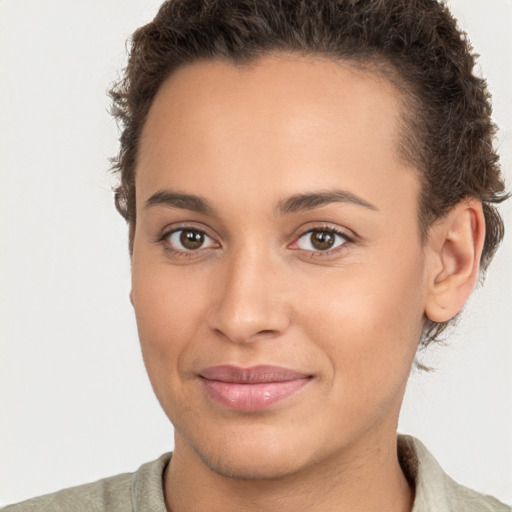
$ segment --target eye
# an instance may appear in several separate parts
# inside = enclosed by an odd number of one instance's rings
[[[311,230],[299,237],[296,243],[296,247],[303,250],[318,252],[327,252],[343,245],[350,240],[343,233],[331,228],[327,229],[324,228],[318,229]]]
[[[188,252],[211,247],[216,247],[216,243],[204,232],[198,229],[186,228],[178,229],[166,234],[163,238],[170,245],[172,249],[178,252]]]

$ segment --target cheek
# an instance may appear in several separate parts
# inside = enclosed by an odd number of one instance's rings
[[[335,373],[346,376],[361,384],[397,378],[407,378],[417,347],[423,325],[422,264],[421,256],[392,263],[381,258],[359,270],[356,266],[342,270],[326,279],[322,286],[306,286],[301,297],[308,296],[304,302],[308,307],[301,322],[308,330],[308,337],[316,340],[330,360]]]
[[[157,265],[153,268],[149,265],[140,265],[134,264],[132,270],[132,294],[142,352],[149,376],[158,395],[158,386],[171,385],[177,381],[180,362],[186,352],[195,341],[201,337],[197,335],[203,313],[204,294],[198,289],[197,282],[192,286],[185,270]]]

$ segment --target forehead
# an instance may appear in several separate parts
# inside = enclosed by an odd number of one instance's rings
[[[384,137],[397,127],[402,107],[401,95],[389,80],[384,78],[381,71],[357,68],[349,62],[329,59],[318,56],[305,57],[292,54],[278,54],[261,58],[249,64],[237,64],[220,60],[199,61],[183,66],[173,73],[161,86],[150,110],[146,125],[154,125],[155,130],[172,129],[177,135],[196,121],[204,121],[196,129],[206,121],[215,122],[219,125],[238,119],[239,125],[248,120],[253,121],[255,135],[258,121],[266,122],[267,129],[291,127],[295,132],[300,124],[310,133],[347,118],[354,125],[365,126],[366,130],[380,117],[379,129],[368,131],[374,136],[380,132]],[[174,119],[180,117],[180,122],[171,127]]]
[[[393,180],[392,171],[408,166],[399,156],[402,98],[394,86],[379,73],[358,69],[349,63],[320,58],[289,55],[275,55],[261,58],[249,65],[240,66],[220,61],[200,61],[180,68],[163,83],[152,105],[142,135],[137,168],[137,197],[145,196],[169,185],[169,180],[179,181],[179,187],[199,189],[214,186],[223,194],[222,184],[228,181],[234,189],[244,190],[249,182],[260,188],[266,198],[273,191],[286,189],[286,194],[301,192],[300,188],[323,188],[342,178],[344,188],[366,188],[371,195],[381,194],[382,180]],[[272,182],[272,191],[267,189],[268,179]]]

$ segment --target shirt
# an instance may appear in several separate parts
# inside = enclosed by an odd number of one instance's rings
[[[152,462],[144,464],[135,473],[126,473],[28,500],[21,503],[5,507],[1,512],[166,512],[163,488],[163,476],[172,454],[168,452]],[[415,489],[415,498],[412,512],[512,512],[512,508],[489,496],[484,495],[458,484],[445,473],[435,459],[420,441],[410,436],[398,435],[398,457],[404,473]]]

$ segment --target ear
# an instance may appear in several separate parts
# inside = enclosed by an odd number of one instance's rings
[[[133,307],[133,290],[130,290],[129,297],[130,301]]]
[[[473,290],[478,278],[481,256],[485,239],[485,219],[480,201],[472,198],[459,203],[451,209],[447,215],[437,222],[430,228],[427,244],[427,256],[428,260],[427,275],[428,284],[425,311],[426,316],[433,322],[445,322],[454,317],[463,307]]]

